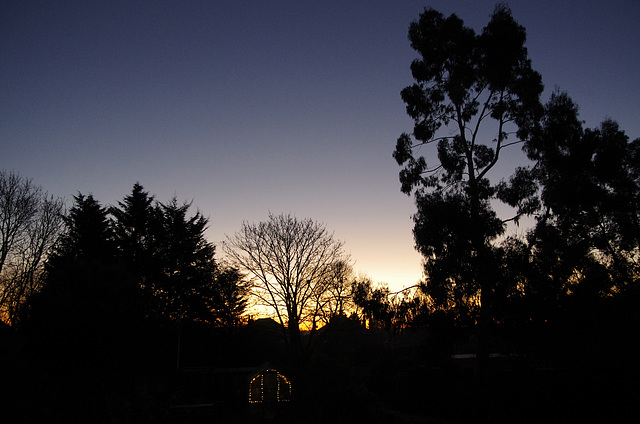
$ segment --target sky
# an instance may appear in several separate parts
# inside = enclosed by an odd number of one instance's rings
[[[412,82],[409,65],[416,56],[407,39],[407,28],[426,6],[460,17],[478,33],[488,21],[496,2],[481,0],[411,1],[385,0],[159,1],[4,1],[0,2],[0,169],[16,172],[71,204],[75,193],[91,194],[104,205],[115,204],[128,194],[136,181],[163,203],[175,195],[179,201],[188,201],[210,220],[206,238],[218,246],[218,257],[224,257],[220,243],[240,229],[243,221],[258,222],[272,214],[286,213],[324,223],[350,254],[356,271],[397,290],[415,284],[421,277],[421,258],[414,248],[411,218],[415,211],[413,200],[400,192],[399,167],[391,156],[400,133],[413,131],[399,92]],[[555,88],[568,92],[579,106],[586,127],[594,127],[607,118],[614,118],[632,139],[640,137],[640,1],[592,1],[524,0],[508,2],[515,19],[527,29],[527,45],[534,69],[541,73],[545,85],[544,102]],[[505,172],[517,165],[523,154],[516,149],[502,159]]]

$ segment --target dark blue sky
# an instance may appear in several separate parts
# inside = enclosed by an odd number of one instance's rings
[[[414,252],[411,231],[412,200],[399,192],[398,168],[391,156],[398,135],[413,128],[398,92],[412,81],[408,66],[415,56],[406,38],[407,27],[427,5],[446,13],[456,13],[478,32],[487,22],[496,1],[228,1],[87,1],[69,2],[3,1],[0,10],[0,167],[33,179],[51,193],[70,199],[75,192],[91,193],[105,204],[114,204],[130,191],[136,180],[163,202],[173,196],[193,202],[210,220],[209,239],[217,244],[239,229],[242,221],[265,220],[269,211],[290,213],[324,222],[356,260],[356,269],[396,288],[413,284],[420,276],[420,257]],[[530,58],[546,84],[545,101],[555,86],[568,92],[581,107],[581,116],[591,128],[607,117],[616,119],[632,138],[640,137],[640,29],[640,1],[509,1],[515,18],[527,28]],[[522,155],[514,149],[505,170],[514,166]]]

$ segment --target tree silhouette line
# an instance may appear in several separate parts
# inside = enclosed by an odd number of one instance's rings
[[[454,315],[456,320],[478,325],[478,377],[482,379],[490,349],[490,330],[495,324],[556,323],[575,314],[591,314],[602,307],[616,307],[637,295],[640,249],[639,162],[640,138],[632,142],[613,120],[607,120],[595,129],[585,129],[578,117],[578,108],[566,93],[556,90],[546,105],[541,104],[542,80],[527,55],[525,29],[514,20],[507,5],[498,4],[487,26],[478,35],[454,14],[448,17],[433,9],[426,9],[409,28],[409,41],[420,57],[410,64],[415,83],[401,91],[409,115],[414,121],[413,133],[399,136],[393,156],[403,168],[400,173],[401,191],[415,196],[414,235],[416,247],[424,258],[424,279],[420,288],[433,310]],[[512,175],[496,181],[492,174],[507,148],[523,147],[522,162],[532,164],[517,167]],[[517,224],[527,215],[535,220],[526,237],[505,236],[509,223]]]
[[[185,363],[235,363],[262,355],[283,365],[308,408],[316,408],[317,420],[416,422],[390,410],[396,408],[459,422],[564,421],[601,412],[612,418],[626,409],[638,391],[632,388],[640,373],[632,352],[640,321],[638,310],[640,263],[640,139],[631,140],[614,120],[607,119],[596,128],[586,128],[570,95],[558,89],[542,104],[543,80],[528,57],[525,29],[515,21],[508,6],[500,3],[479,35],[455,15],[447,16],[427,7],[409,27],[409,42],[419,56],[410,66],[415,83],[400,92],[414,129],[398,137],[393,157],[400,166],[401,192],[415,197],[414,241],[423,258],[423,280],[397,292],[353,271],[351,260],[323,224],[289,215],[273,215],[258,223],[246,223],[223,243],[226,260],[216,259],[216,247],[203,236],[209,220],[175,198],[161,204],[138,183],[116,206],[104,207],[90,195],[77,194],[67,213],[62,202],[13,172],[0,173],[0,313],[3,321],[27,340],[29,356],[20,360],[41,367],[44,381],[63,380],[62,365],[75,374],[75,381],[97,390],[103,396],[87,396],[86,411],[105,410],[119,387],[128,395],[155,399],[142,411],[151,422],[166,392],[154,392],[150,369],[180,367],[181,353]],[[507,150],[522,147],[522,164],[509,175],[496,175]],[[249,320],[251,304],[270,311],[276,322]],[[509,227],[531,222],[523,236],[508,235]],[[264,328],[276,328],[280,338],[275,344],[265,335]],[[117,422],[121,417],[112,416],[103,422]],[[471,357],[471,377],[465,370]],[[61,393],[78,393],[67,386]],[[419,334],[419,342],[406,341]],[[427,399],[429,411],[420,407]]]
[[[209,221],[198,212],[189,217],[190,202],[179,204],[175,197],[166,203],[157,202],[137,182],[131,191],[118,206],[104,207],[91,195],[77,194],[74,198],[74,203],[66,215],[62,217],[65,228],[48,256],[40,277],[42,281],[40,290],[25,301],[22,313],[18,315],[17,325],[31,325],[41,314],[43,321],[50,321],[48,308],[56,308],[79,288],[68,287],[70,281],[79,280],[83,290],[92,288],[93,278],[86,278],[86,272],[122,287],[100,287],[93,294],[105,302],[112,291],[114,304],[135,303],[135,312],[145,319],[171,320],[184,319],[224,325],[238,324],[245,307],[243,282],[239,271],[214,260],[215,247],[205,239],[204,232]],[[119,313],[104,310],[105,316],[115,316]],[[77,300],[68,305],[70,310],[75,303],[94,303]],[[109,278],[110,273],[119,278]]]

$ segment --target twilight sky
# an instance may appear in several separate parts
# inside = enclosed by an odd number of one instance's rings
[[[50,193],[66,198],[69,206],[75,193],[92,194],[105,205],[114,204],[128,194],[136,180],[163,202],[176,195],[180,201],[189,200],[211,221],[207,236],[216,245],[239,229],[243,220],[258,221],[282,212],[323,222],[354,258],[356,270],[395,289],[414,284],[421,276],[420,256],[414,251],[412,233],[413,200],[399,192],[398,167],[391,156],[398,135],[413,129],[398,93],[413,81],[408,67],[415,56],[407,40],[407,27],[427,5],[447,14],[455,13],[478,32],[488,21],[496,1],[331,0],[213,1],[23,1],[3,1],[0,5],[0,167],[32,179]],[[640,136],[640,1],[591,1],[521,0],[509,2],[515,19],[527,29],[529,54],[545,85],[544,102],[555,87],[567,91],[578,104],[587,127],[595,127],[608,116],[616,120],[632,139]],[[522,154],[518,149],[509,153],[506,170],[513,168]]]

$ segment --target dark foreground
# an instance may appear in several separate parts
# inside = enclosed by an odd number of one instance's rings
[[[528,336],[526,343],[509,338],[496,339],[484,382],[478,377],[474,358],[467,353],[473,349],[473,336],[464,332],[443,334],[427,329],[407,330],[393,334],[380,330],[367,330],[348,322],[327,328],[321,333],[303,367],[292,367],[277,333],[255,325],[234,331],[193,328],[182,329],[179,364],[175,335],[169,327],[152,334],[142,333],[128,344],[102,346],[101,350],[89,350],[81,343],[58,343],[42,338],[29,337],[5,327],[0,333],[0,370],[2,374],[0,405],[3,423],[330,423],[483,423],[626,422],[634,415],[639,393],[638,367],[631,346],[632,333],[625,337],[615,332],[597,338],[586,329],[580,334],[557,336]],[[249,404],[249,379],[239,371],[263,364],[266,359],[291,381],[291,399],[286,401]]]

